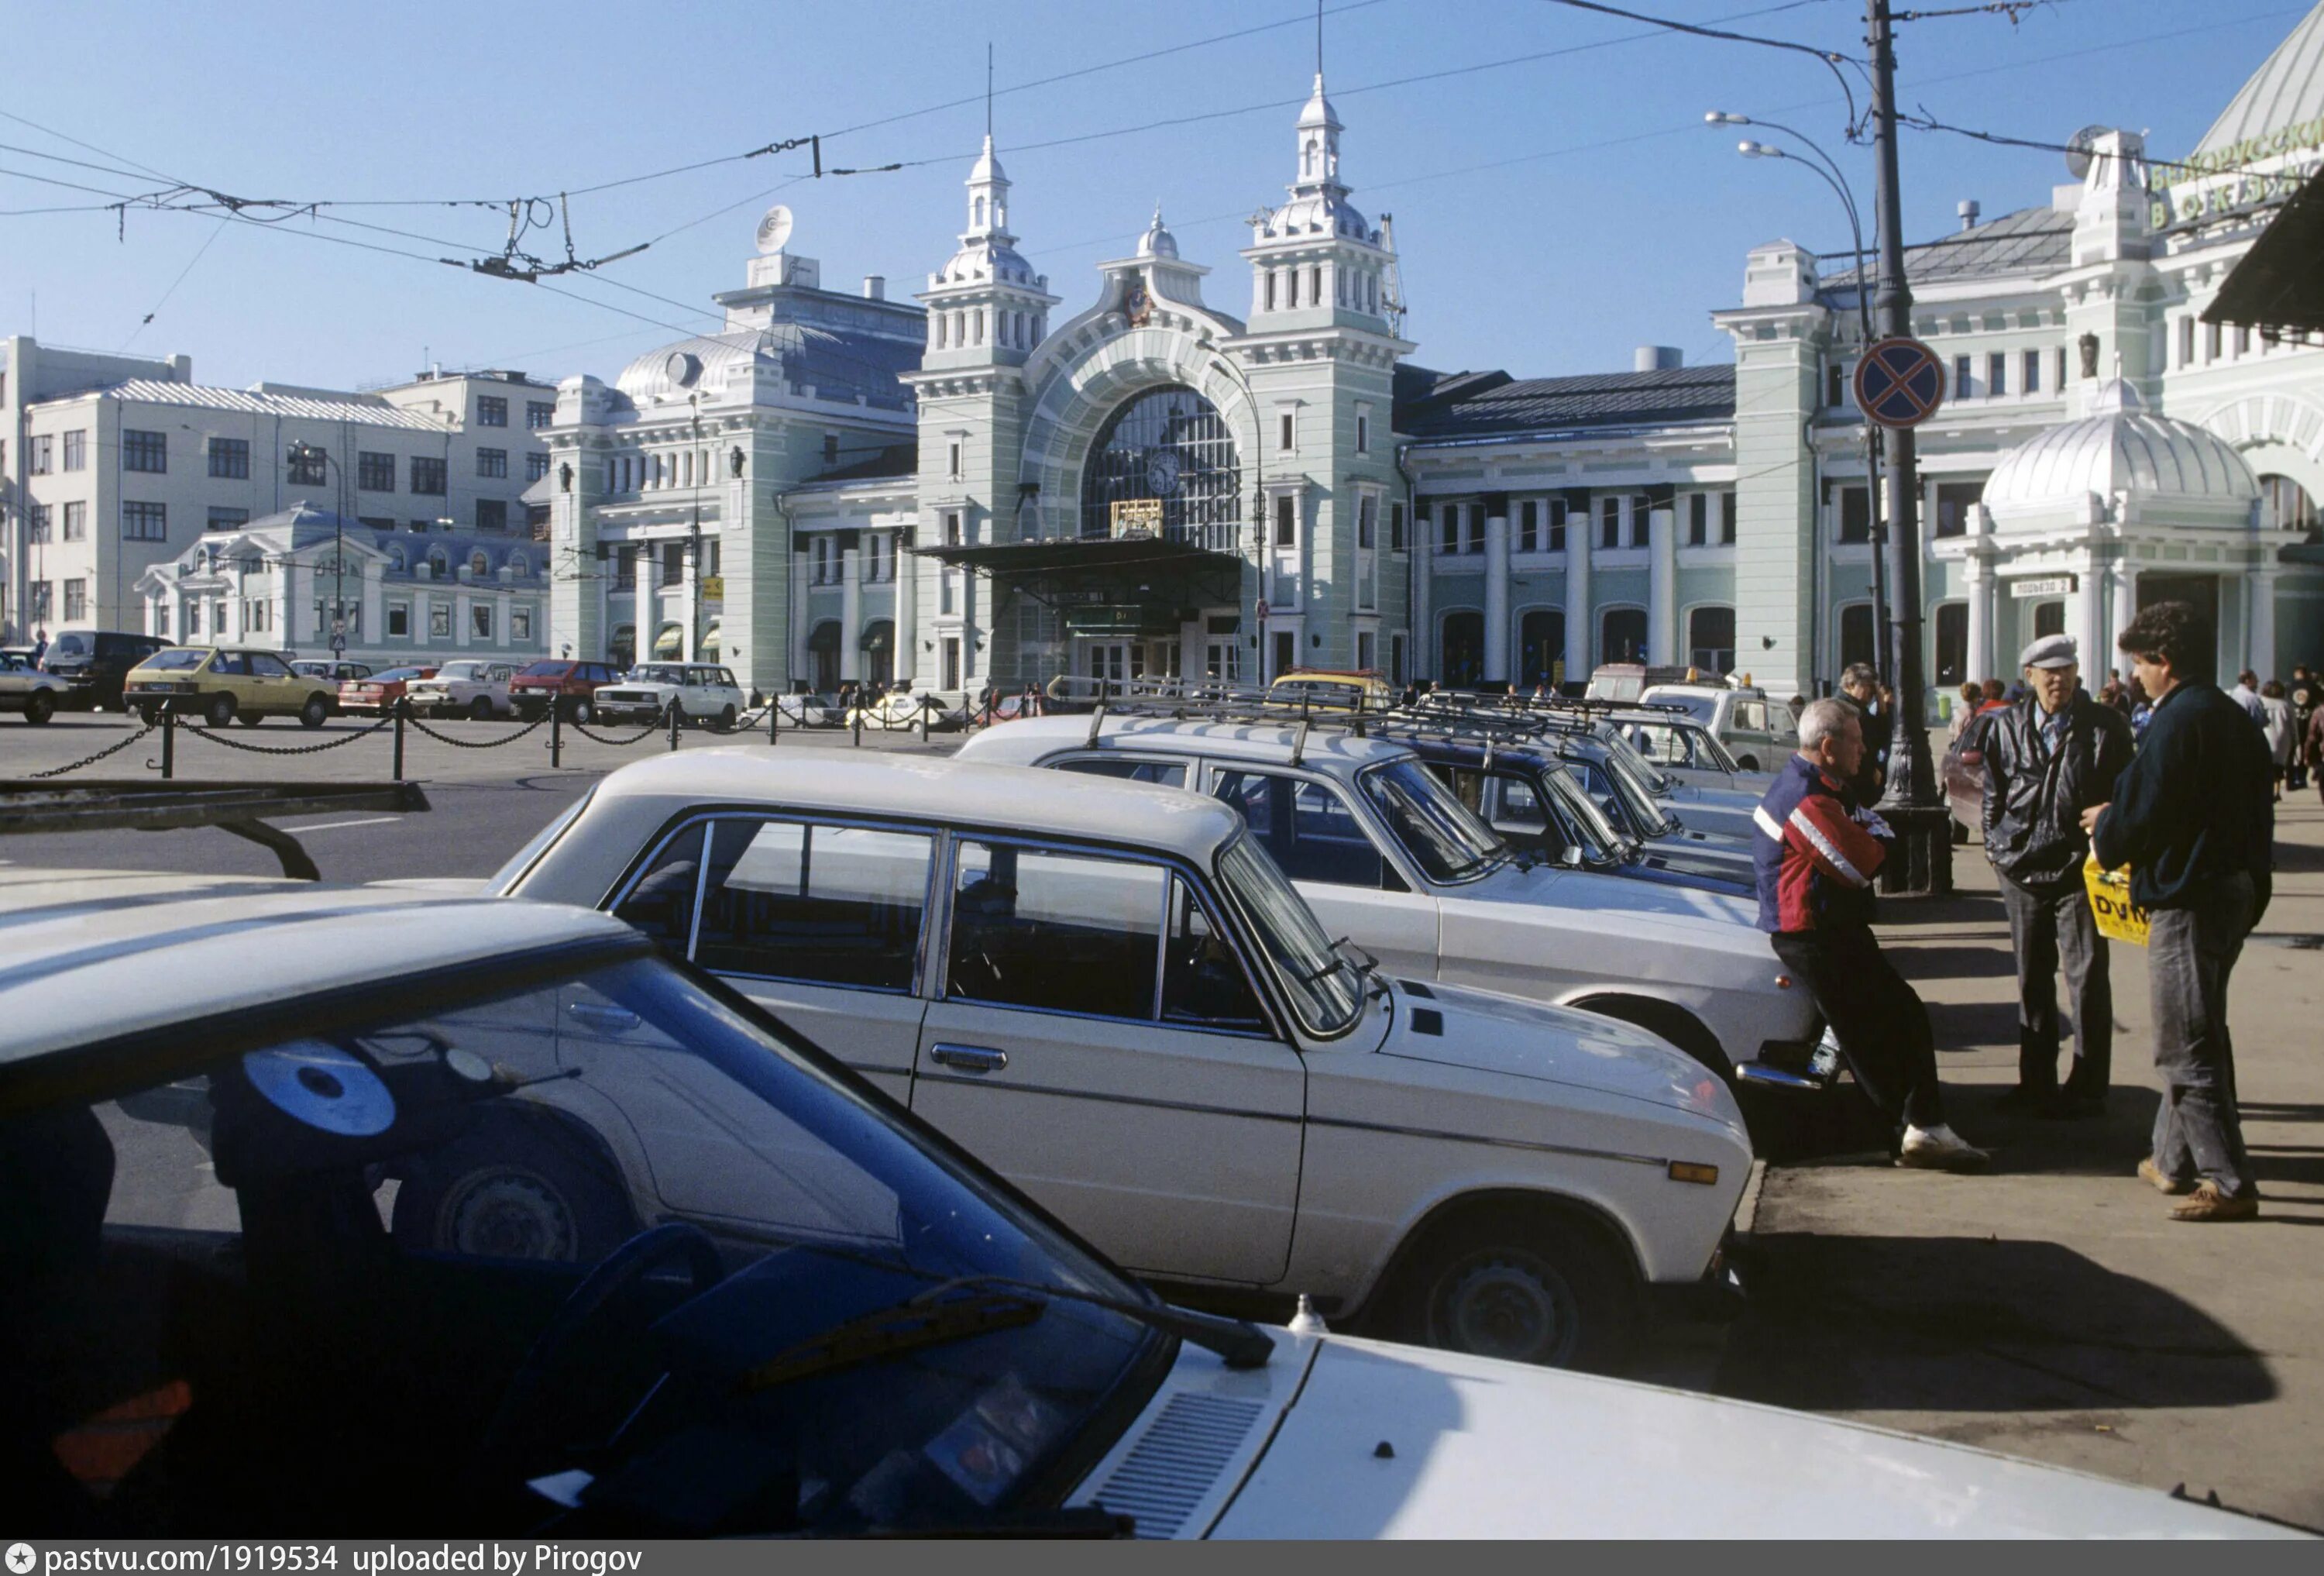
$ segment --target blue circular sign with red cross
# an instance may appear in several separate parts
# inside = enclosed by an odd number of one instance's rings
[[[1917,339],[1897,336],[1873,343],[1858,363],[1852,382],[1858,407],[1871,421],[1891,429],[1911,429],[1929,418],[1944,401],[1947,384],[1946,372],[1935,352]]]

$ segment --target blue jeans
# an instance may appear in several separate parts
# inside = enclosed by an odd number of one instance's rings
[[[2151,999],[2155,1063],[2163,1088],[2153,1142],[2153,1161],[2166,1175],[2178,1180],[2207,1179],[2230,1198],[2256,1194],[2240,1128],[2227,1007],[2229,976],[2255,919],[2256,894],[2251,877],[2240,872],[2206,884],[2182,907],[2153,911],[2149,942]]]

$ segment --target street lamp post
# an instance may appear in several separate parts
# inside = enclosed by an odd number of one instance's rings
[[[1737,152],[1750,159],[1784,159],[1819,176],[1840,198],[1853,242],[1856,268],[1856,298],[1860,350],[1873,341],[1869,295],[1864,276],[1868,262],[1858,204],[1836,162],[1818,143],[1790,126],[1750,116],[1715,110],[1704,115],[1707,125],[1753,125],[1781,133],[1796,140],[1814,154],[1817,161],[1803,161],[1781,148],[1748,139],[1738,143]],[[1883,482],[1880,435],[1868,418],[1864,423],[1863,438],[1873,551],[1871,559],[1874,628],[1885,631],[1888,621],[1888,597],[1885,553],[1886,532],[1882,518]],[[1884,680],[1895,684],[1886,641],[1876,639],[1876,660]]]
[[[1896,850],[1880,872],[1884,891],[1934,895],[1951,891],[1950,813],[1936,794],[1924,718],[1925,688],[1922,651],[1923,604],[1915,438],[1911,428],[1901,428],[1891,436],[1886,484],[1890,527],[1886,555],[1892,603],[1889,635],[1895,695],[1888,779],[1879,807],[1896,833]],[[1895,59],[1889,0],[1866,0],[1873,80],[1872,117],[1877,155],[1876,211],[1880,272],[1875,298],[1876,320],[1884,337],[1910,337],[1912,301],[1904,261],[1895,97]]]
[[[325,449],[301,441],[293,441],[286,456],[292,465],[302,465],[312,459],[320,459],[337,477],[337,488],[334,494],[334,585],[333,615],[330,645],[335,658],[343,654],[346,648],[343,583],[344,567],[345,475],[343,465]],[[288,606],[286,597],[285,619],[295,618],[295,613]]]

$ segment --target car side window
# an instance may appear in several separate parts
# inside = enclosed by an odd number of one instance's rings
[[[1185,787],[1186,763],[1142,760],[1106,755],[1081,756],[1056,763],[1057,769],[1070,772],[1176,788]]]
[[[1268,1025],[1239,955],[1191,886],[1183,878],[1172,877],[1170,930],[1165,944],[1162,1016],[1164,1022],[1233,1032],[1264,1032]]]
[[[957,846],[945,985],[946,998],[1047,1011],[1148,1021],[1156,1017],[1167,871],[1159,866],[1108,857],[964,839]]]
[[[1735,725],[1740,729],[1756,732],[1765,731],[1767,727],[1765,706],[1758,703],[1738,703],[1734,711]]]
[[[263,677],[280,678],[293,677],[287,666],[276,658],[262,653],[254,653],[247,659],[255,676]]]
[[[915,983],[935,842],[931,834],[805,823],[732,818],[715,822],[693,956],[697,964],[716,972],[864,989],[909,991]]]
[[[613,916],[645,934],[674,955],[686,956],[690,947],[706,825],[697,822],[673,837],[654,857],[641,875],[613,909]]]
[[[1236,807],[1290,879],[1378,889],[1386,884],[1387,864],[1344,798],[1332,787],[1315,781],[1238,769],[1220,770],[1213,793]]]
[[[209,670],[214,676],[229,677],[248,677],[251,670],[248,658],[243,654],[220,652],[213,659]]]

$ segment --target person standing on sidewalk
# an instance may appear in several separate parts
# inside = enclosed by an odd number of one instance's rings
[[[2154,703],[2152,717],[2112,801],[2082,812],[2098,860],[2108,868],[2130,865],[2132,900],[2150,911],[2149,973],[2156,1065],[2164,1085],[2150,1156],[2136,1167],[2141,1177],[2167,1194],[2188,1195],[2172,1215],[2190,1221],[2242,1221],[2258,1215],[2258,1194],[2241,1134],[2228,1015],[2228,982],[2246,938],[2265,908],[2272,891],[2273,776],[2263,734],[2242,706],[2209,680],[2215,638],[2209,622],[2189,604],[2162,601],[2141,611],[2117,639]]]
[[[2024,702],[1993,715],[1984,734],[1984,843],[2008,916],[2019,986],[2019,1080],[2003,1104],[2068,1120],[2100,1116],[2109,1081],[2113,1019],[2107,943],[2098,933],[2081,875],[2089,840],[2080,823],[2083,810],[2109,800],[2135,748],[2129,723],[2120,713],[2079,692],[2079,651],[2071,636],[2039,638],[2021,653],[2021,668],[2034,694]],[[2071,1000],[2075,1038],[2073,1067],[2061,1090],[2056,1071],[2061,1037],[2056,980],[2061,961]]]
[[[1761,835],[1753,840],[1760,925],[1780,961],[1809,991],[1832,1031],[1858,1084],[1898,1132],[1895,1161],[1903,1167],[1959,1170],[1982,1166],[1988,1157],[1953,1132],[1944,1120],[1930,1021],[1923,1002],[1883,955],[1871,926],[1875,898],[1870,883],[1885,862],[1894,835],[1877,816],[1850,798],[1847,786],[1860,774],[1866,748],[1858,708],[1835,696],[1810,702],[1800,717],[1798,751],[1780,770],[1753,816]]]
[[[2305,663],[2295,666],[2287,696],[2292,709],[2294,747],[2286,786],[2295,791],[2306,786],[2308,766],[2306,746],[2314,715],[2324,707],[2324,688]]]

